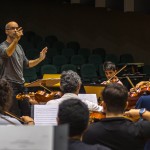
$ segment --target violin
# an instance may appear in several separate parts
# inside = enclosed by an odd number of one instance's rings
[[[105,82],[109,83],[113,83],[118,82],[118,77],[116,75],[121,72],[124,68],[126,68],[127,65],[124,66],[112,76]]]
[[[98,112],[92,111],[90,113],[89,121],[90,125],[91,123],[99,121],[101,119],[106,118],[106,114],[102,112]],[[128,119],[134,122],[138,121],[139,119],[139,117],[133,117],[135,118],[127,116],[124,115],[123,117]]]
[[[48,102],[50,100],[59,98],[63,95],[62,94],[60,91],[56,91],[54,92],[48,93],[44,91],[38,91],[34,93],[35,92],[33,92],[26,94],[19,93],[16,97],[16,99],[21,100],[23,100],[25,98],[29,98],[29,96],[32,100],[32,98],[39,103],[40,102]]]
[[[101,112],[91,111],[90,114],[89,118],[89,122],[92,123],[104,118],[106,118],[106,114]]]
[[[140,86],[139,91],[139,92],[141,95],[146,94],[150,94],[150,83],[148,82],[147,84]]]
[[[37,102],[48,102],[50,100],[60,98],[62,95],[62,93],[58,91],[53,92],[49,93],[47,93],[44,91],[38,91],[37,93],[36,91],[35,98]]]
[[[130,96],[133,97],[138,97],[144,94],[148,94],[146,95],[150,94],[150,83],[148,83],[143,85],[142,85],[138,88],[132,88],[130,91]]]
[[[150,86],[144,86],[146,85],[139,87],[141,88],[135,89],[137,88],[133,89],[131,90],[133,91],[130,90],[128,98],[128,105],[127,110],[129,110],[135,107],[136,103],[141,95],[146,94],[146,95],[150,94]]]
[[[116,76],[115,76],[110,80],[108,80],[112,83],[115,83],[119,81],[118,77]]]
[[[23,100],[24,98],[33,97],[35,96],[35,93],[33,92],[29,92],[31,93],[25,94],[20,93],[16,95],[16,99],[19,100]]]
[[[128,98],[128,105],[127,110],[128,110],[135,107],[136,103],[141,95],[146,94],[150,94],[150,82],[148,81],[143,81],[137,84],[137,86],[135,87],[132,82],[128,76],[126,76],[127,80],[128,80],[132,87],[130,90]]]

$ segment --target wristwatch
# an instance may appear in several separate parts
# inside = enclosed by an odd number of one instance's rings
[[[146,110],[146,108],[141,108],[139,112],[140,117],[142,120],[142,116],[143,114]]]

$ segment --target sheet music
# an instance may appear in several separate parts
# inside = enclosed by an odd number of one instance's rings
[[[98,104],[98,103],[97,99],[96,94],[78,94],[78,97],[83,100],[87,100],[94,103]]]
[[[58,105],[54,104],[50,105],[34,105],[34,119],[35,125],[57,125],[57,119],[56,121],[58,110]]]

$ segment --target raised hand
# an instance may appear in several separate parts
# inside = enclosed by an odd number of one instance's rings
[[[23,34],[23,30],[22,27],[17,28],[19,29],[15,29],[14,36],[14,38],[18,40],[18,42]]]
[[[48,48],[46,46],[45,49],[44,47],[40,53],[40,58],[39,56],[40,60],[44,60],[46,56],[47,50]]]

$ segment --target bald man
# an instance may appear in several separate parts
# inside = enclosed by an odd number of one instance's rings
[[[12,22],[8,22],[5,27],[5,32],[7,36],[6,40],[0,44],[0,59],[2,59],[2,68],[0,77],[5,79],[9,81],[9,82],[13,88],[14,94],[14,96],[11,108],[10,107],[10,112],[14,113],[14,114],[19,116],[26,115],[30,115],[30,106],[28,101],[27,100],[21,101],[17,101],[16,98],[15,98],[18,93],[23,92],[25,91],[24,84],[25,81],[23,75],[23,67],[33,67],[40,63],[41,61],[45,59],[47,50],[47,47],[43,48],[40,54],[39,58],[38,58],[34,60],[28,60],[26,57],[22,47],[18,43],[21,38],[23,35],[23,31],[22,27],[19,27],[18,23],[14,21],[10,21]]]

